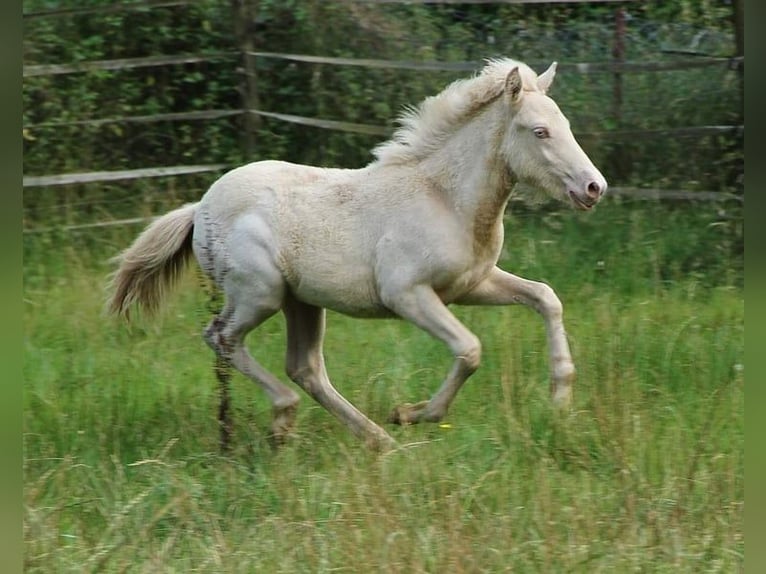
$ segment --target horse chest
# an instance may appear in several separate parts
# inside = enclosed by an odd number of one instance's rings
[[[490,263],[494,266],[498,259],[501,252],[504,239],[504,230],[501,217],[495,223],[490,226],[479,231],[474,231],[473,251],[475,260],[479,266]]]
[[[503,216],[508,197],[504,194],[499,196],[484,198],[477,206],[472,219],[472,235],[474,256],[479,260],[491,259],[494,265],[501,250],[504,237]]]
[[[485,278],[494,267],[494,263],[490,261],[478,262],[466,269],[461,273],[455,274],[451,280],[434,285],[434,290],[445,304],[451,303],[459,299],[470,291]]]

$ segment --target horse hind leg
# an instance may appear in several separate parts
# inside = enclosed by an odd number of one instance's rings
[[[322,406],[342,422],[371,449],[384,451],[396,448],[396,442],[386,431],[362,413],[341,395],[330,382],[325,366],[322,349],[325,326],[325,310],[302,302],[287,294],[283,308],[287,323],[287,343],[286,370],[289,377]]]
[[[294,426],[299,396],[295,391],[282,383],[270,372],[259,364],[248,351],[244,343],[245,338],[248,333],[277,312],[279,306],[269,302],[251,292],[248,297],[229,297],[221,313],[210,322],[204,332],[204,338],[208,345],[215,351],[219,364],[230,365],[260,386],[266,393],[272,405],[273,415],[270,432],[270,438],[275,445],[282,444]]]

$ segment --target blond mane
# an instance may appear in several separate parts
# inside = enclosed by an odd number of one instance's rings
[[[421,160],[437,150],[449,136],[469,118],[502,94],[507,75],[513,68],[518,66],[522,77],[524,91],[539,91],[537,84],[537,75],[527,64],[506,58],[504,59],[490,59],[480,72],[472,78],[456,80],[438,94],[427,98],[417,106],[406,109],[396,121],[401,125],[393,134],[391,139],[377,146],[373,152],[379,163],[400,164]]]

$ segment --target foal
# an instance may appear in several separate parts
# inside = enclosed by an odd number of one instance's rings
[[[496,266],[503,242],[503,215],[512,187],[536,188],[581,210],[589,210],[602,198],[608,184],[573,137],[568,121],[547,93],[555,75],[556,63],[539,76],[523,63],[506,59],[490,61],[476,77],[457,81],[404,115],[391,140],[374,149],[376,160],[357,170],[321,168],[276,161],[259,161],[232,170],[218,179],[198,203],[185,205],[155,220],[119,257],[119,266],[112,278],[111,312],[126,315],[133,304],[156,311],[163,293],[193,253],[201,267],[225,293],[224,310],[205,328],[204,339],[219,357],[262,387],[273,405],[272,436],[280,441],[293,427],[299,395],[261,366],[243,344],[248,333],[280,310],[287,322],[287,376],[373,448],[390,449],[396,444],[389,434],[340,395],[328,379],[322,350],[326,308],[356,317],[398,317],[408,320],[446,344],[455,360],[439,389],[429,400],[395,407],[388,422],[404,424],[441,421],[463,383],[480,366],[481,346],[478,338],[449,311],[448,304],[481,305],[527,304],[538,312],[546,324],[552,379],[552,400],[558,405],[568,405],[575,371],[562,320],[562,304],[549,286],[510,274]]]

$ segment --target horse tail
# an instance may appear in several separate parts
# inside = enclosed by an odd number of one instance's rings
[[[131,306],[138,304],[149,316],[159,309],[165,292],[175,283],[192,253],[192,234],[194,223],[194,217],[198,204],[185,205],[166,214],[153,221],[138,237],[134,243],[111,261],[118,263],[118,267],[111,277],[109,285],[110,296],[107,302],[107,311],[113,314],[128,318]]]

